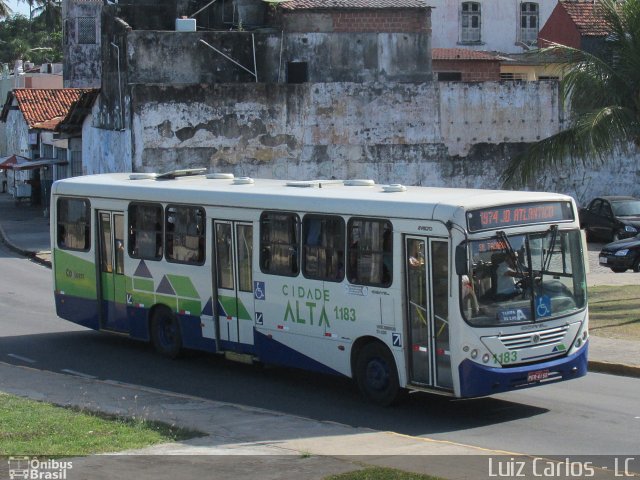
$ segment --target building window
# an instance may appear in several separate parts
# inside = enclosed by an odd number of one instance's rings
[[[204,263],[205,257],[205,214],[204,209],[198,207],[169,205],[166,209],[165,235],[166,255],[166,260],[174,262],[192,264],[200,264]]]
[[[352,218],[348,223],[348,277],[350,282],[354,284],[387,287],[392,284],[393,260],[392,235],[392,226],[389,221],[373,219]]]
[[[305,83],[308,82],[308,62],[288,62],[287,67],[287,82],[291,84]]]
[[[476,43],[481,41],[481,7],[480,3],[474,2],[462,2],[461,21],[461,43]]]
[[[508,72],[510,73],[500,73],[500,80],[503,81],[526,81],[527,77],[526,73],[512,73]]]
[[[134,258],[149,260],[160,260],[162,257],[162,221],[163,215],[162,206],[158,204],[131,204],[128,210],[129,232],[129,255]]]
[[[262,273],[287,276],[297,276],[299,272],[299,252],[300,221],[298,215],[293,213],[277,212],[264,212],[260,219],[260,265]]]
[[[521,4],[520,27],[520,41],[527,44],[534,44],[537,42],[539,19],[539,8],[537,3],[526,2]]]
[[[77,17],[77,44],[96,44],[96,22],[94,17]]]
[[[437,72],[437,80],[440,81],[444,82],[455,81],[462,81],[462,73],[460,72]]]
[[[60,198],[57,204],[57,244],[59,248],[69,250],[88,251],[90,247],[90,205],[88,200],[84,199]]]
[[[342,281],[344,277],[345,243],[345,229],[344,220],[339,216],[306,215],[303,220],[303,273],[306,278],[336,282]]]

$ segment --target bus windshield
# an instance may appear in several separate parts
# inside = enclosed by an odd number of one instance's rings
[[[579,230],[559,231],[555,225],[541,232],[511,235],[499,232],[492,238],[472,241],[467,244],[471,252],[472,268],[469,275],[462,275],[460,280],[462,314],[471,326],[488,326],[540,322],[576,312],[586,307],[586,282],[580,234]]]

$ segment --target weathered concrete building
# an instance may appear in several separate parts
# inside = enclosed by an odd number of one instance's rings
[[[202,167],[244,175],[298,179],[368,177],[383,182],[446,186],[498,187],[500,174],[507,160],[526,143],[551,135],[562,128],[564,120],[556,83],[436,82],[432,81],[430,8],[420,0],[345,0],[341,1],[291,0],[272,8],[260,0],[239,0],[206,6],[209,2],[164,2],[146,16],[125,1],[101,6],[101,92],[82,128],[84,169],[88,173],[111,171],[159,171],[177,168]],[[534,187],[566,192],[579,198],[586,176],[582,173],[541,177]],[[637,193],[638,160],[622,160],[632,177],[616,179],[616,193]]]
[[[64,69],[63,73],[64,79],[64,87],[69,88],[99,88],[101,83],[101,16],[103,1],[99,0],[67,0],[62,2],[62,14],[64,31],[63,43]]]

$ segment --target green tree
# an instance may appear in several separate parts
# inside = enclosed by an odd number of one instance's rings
[[[43,21],[46,28],[51,29],[49,30],[59,29],[61,24],[61,2],[54,0],[35,0],[35,4],[39,5],[32,10],[32,15],[35,21]],[[24,0],[31,4],[32,0]]]
[[[608,26],[609,33],[600,49],[594,52],[588,52],[560,45],[554,45],[542,51],[553,56],[567,59],[565,74],[559,83],[562,102],[569,108],[569,127],[552,136],[527,146],[524,152],[511,160],[502,177],[503,183],[509,186],[528,185],[539,172],[602,164],[617,147],[625,151],[630,144],[640,145],[640,0],[627,0],[623,2],[612,0],[597,0],[593,11],[599,13]]]
[[[36,64],[58,62],[62,60],[62,34],[60,28],[48,29],[44,18],[39,16],[31,20],[22,15],[13,15],[0,21],[0,62],[12,65],[14,61],[19,59],[31,61]]]

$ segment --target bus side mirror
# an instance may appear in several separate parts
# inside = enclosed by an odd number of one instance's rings
[[[455,266],[457,275],[464,275],[468,274],[468,268],[467,253],[466,244],[462,243],[456,247],[455,254]]]

